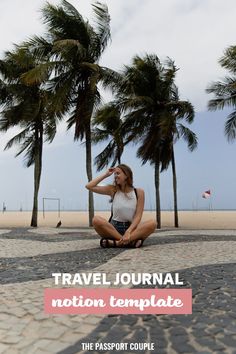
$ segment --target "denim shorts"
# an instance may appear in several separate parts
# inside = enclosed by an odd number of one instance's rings
[[[129,222],[123,222],[117,221],[112,219],[110,222],[121,235],[123,236],[126,231],[129,227],[131,223]]]

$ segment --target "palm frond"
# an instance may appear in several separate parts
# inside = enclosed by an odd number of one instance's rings
[[[63,39],[61,40],[57,40],[55,41],[52,49],[52,53],[62,61],[65,62],[62,64],[71,65],[78,67],[80,63],[80,62],[87,58],[87,52],[86,50],[80,42],[76,39]]]
[[[121,85],[124,79],[121,73],[105,67],[100,67],[100,76],[101,84],[104,89],[108,89],[107,88],[111,90],[113,94],[116,94],[118,89]]]
[[[62,6],[55,6],[48,3],[44,6],[42,10],[44,22],[47,24],[49,32],[53,35],[55,41],[58,40],[69,39],[73,38],[78,40],[84,48],[88,48],[90,41],[87,24],[83,18],[80,14],[71,4],[64,0],[62,2]]]
[[[55,119],[48,119],[45,124],[44,127],[44,131],[45,141],[49,142],[50,143],[54,140],[56,133],[56,123]]]
[[[231,77],[226,76],[223,81],[219,81],[211,83],[206,90],[207,93],[212,93],[216,95],[216,97],[220,97],[225,95],[229,95],[235,93],[236,89],[236,78],[235,76]]]
[[[5,150],[6,150],[10,149],[13,145],[17,145],[21,143],[23,139],[24,140],[27,137],[29,132],[29,128],[28,127],[22,131],[9,140],[6,145],[4,149]]]
[[[26,141],[24,145],[23,145],[21,149],[16,156],[18,156],[24,152],[25,152],[24,161],[24,163],[27,168],[35,164],[35,153],[37,148],[35,142],[32,138],[29,138],[28,142]],[[26,149],[26,153],[25,151]]]
[[[74,74],[73,70],[64,73],[59,76],[55,77],[47,84],[47,87],[53,95],[50,98],[50,102],[49,111],[55,113],[57,117],[61,119],[66,112],[70,112],[71,108],[74,106],[74,102],[75,94],[74,89],[76,85],[75,82]]]
[[[97,171],[101,171],[103,169],[110,164],[113,168],[114,164],[115,166],[116,161],[114,141],[112,140],[105,148],[102,152],[95,157],[95,164],[97,167]],[[109,162],[113,159],[112,163]]]
[[[56,62],[47,62],[38,65],[32,69],[30,70],[29,70],[21,75],[21,79],[28,85],[39,84],[48,80],[50,76],[51,72],[57,64]]]
[[[72,16],[73,17],[82,19],[80,13],[79,15],[78,11],[72,4],[65,0],[62,0],[62,3],[63,7],[68,15]]]
[[[12,97],[12,94],[10,94],[10,91],[5,83],[0,78],[0,105],[3,105],[9,101],[9,97],[11,101]],[[8,96],[10,95],[10,97]]]
[[[143,164],[147,163],[148,161],[152,161],[152,162],[156,161],[157,157],[158,155],[159,157],[162,142],[161,137],[157,134],[152,134],[152,132],[150,132],[143,136],[142,141],[137,151],[137,157],[141,158]]]
[[[94,144],[96,144],[100,142],[105,141],[109,139],[109,135],[110,135],[108,131],[98,128],[94,129],[93,128],[91,135],[91,139]]]
[[[22,120],[22,105],[17,105],[19,106],[14,106],[8,109],[3,110],[1,113],[2,118],[0,120],[0,131],[5,132],[9,129],[21,124]]]
[[[96,2],[92,5],[96,20],[96,32],[97,36],[95,36],[95,40],[97,41],[97,49],[100,53],[99,52],[100,56],[105,49],[107,45],[107,44],[111,37],[110,28],[110,16],[109,14],[107,5],[99,2]]]
[[[75,39],[62,39],[64,40],[59,40],[55,41],[53,45],[53,49],[57,51],[59,49],[63,49],[65,47],[72,47],[81,48],[81,42],[80,44],[79,40]]]
[[[236,72],[236,46],[229,46],[231,47],[227,48],[225,52],[223,57],[219,60],[219,62],[221,65],[223,67],[227,69],[231,72],[235,74]]]
[[[229,107],[233,106],[234,108],[236,105],[236,94],[232,96],[231,96],[214,99],[213,99],[208,102],[208,109],[211,111],[217,111],[215,110],[220,109],[222,110],[226,107],[228,106]]]
[[[116,102],[111,102],[107,104],[98,109],[94,115],[92,124],[96,125],[100,125],[104,127],[107,130],[113,131],[117,129],[121,124],[122,120],[121,118],[121,114],[119,104],[118,106]]]
[[[27,50],[29,50],[33,57],[35,57],[39,62],[43,60],[45,60],[45,58],[49,58],[51,55],[53,44],[52,40],[45,39],[44,37],[37,36],[34,36],[21,44],[23,48],[27,48]],[[50,35],[47,36],[50,37]]]
[[[183,101],[177,100],[179,101],[173,102],[173,103],[172,109],[173,107],[175,114],[177,120],[184,119],[187,123],[191,124],[193,122],[195,113],[194,112],[194,108],[192,104],[188,101]]]
[[[229,106],[235,106],[236,104],[236,78],[234,77],[227,77],[221,82],[217,82],[213,83],[207,88],[206,92],[208,93],[212,93],[214,94],[216,98],[215,99],[211,99],[208,103],[208,109],[212,111],[214,111],[218,109],[224,109],[224,107]]]
[[[197,148],[198,142],[196,134],[191,130],[187,127],[181,124],[178,124],[178,131],[179,137],[181,137],[185,140],[188,145],[189,150],[192,151]]]
[[[233,111],[228,117],[226,122],[225,125],[225,134],[228,140],[228,141],[232,142],[236,137],[236,111]]]

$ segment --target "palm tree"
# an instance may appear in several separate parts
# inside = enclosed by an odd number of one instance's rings
[[[61,6],[55,6],[48,4],[42,9],[44,21],[47,25],[48,33],[46,38],[33,37],[27,44],[38,56],[51,54],[50,61],[41,65],[37,68],[28,73],[27,78],[28,82],[40,80],[49,72],[54,76],[50,81],[49,86],[55,95],[56,99],[55,106],[65,112],[65,107],[70,116],[68,120],[68,128],[75,127],[74,139],[85,140],[86,150],[86,168],[88,180],[92,179],[91,135],[91,118],[94,110],[100,101],[100,94],[98,88],[98,84],[102,79],[107,86],[113,80],[115,73],[107,68],[101,67],[99,63],[100,58],[106,47],[110,38],[110,18],[107,6],[98,2],[92,5],[95,17],[95,23],[94,27],[85,19],[81,15],[69,2],[62,0]],[[92,220],[94,212],[93,196],[90,190],[89,195],[89,224],[92,225]]]
[[[186,136],[188,130],[184,130],[180,125],[177,131],[176,120],[185,117],[188,122],[191,122],[193,118],[192,106],[187,102],[179,100],[176,95],[176,89],[174,82],[177,69],[172,60],[168,59],[164,66],[156,55],[147,55],[143,58],[135,56],[131,66],[126,66],[123,73],[125,78],[118,90],[118,98],[121,109],[126,110],[127,112],[124,125],[127,130],[131,132],[129,137],[140,144],[136,155],[141,158],[143,164],[149,161],[154,167],[154,176],[156,192],[156,215],[158,227],[161,228],[160,185],[160,172],[168,168],[171,158],[174,175],[174,184],[176,187],[176,179],[173,148],[174,137],[182,136]],[[177,196],[175,192],[175,208],[177,208]]]
[[[100,142],[108,140],[109,138],[111,139],[108,144],[100,154],[95,157],[95,162],[98,171],[102,170],[102,169],[110,164],[112,167],[118,162],[120,165],[121,161],[121,157],[126,143],[124,140],[125,133],[123,129],[123,122],[121,117],[121,113],[118,105],[114,102],[110,102],[98,110],[95,115],[93,120],[94,128],[92,136],[92,141],[96,144]]]
[[[34,164],[34,189],[33,206],[31,222],[31,226],[37,227],[38,205],[38,196],[42,167],[42,163],[43,143],[44,139],[50,143],[54,138],[56,131],[56,121],[55,116],[51,110],[50,103],[52,94],[45,90],[42,84],[38,83],[29,85],[24,83],[23,74],[34,67],[38,64],[33,56],[24,48],[17,46],[13,52],[6,52],[3,60],[0,60],[0,73],[2,78],[0,81],[0,103],[2,107],[0,123],[0,130],[4,132],[14,127],[19,127],[21,131],[8,141],[5,149],[9,149],[15,144],[20,146],[19,151],[16,156],[25,153],[25,159],[27,168]]]
[[[170,154],[167,160],[171,160],[172,171],[173,181],[174,205],[174,223],[175,227],[179,226],[178,218],[177,193],[177,184],[176,165],[175,160],[174,145],[176,141],[182,138],[188,145],[188,149],[192,152],[197,146],[197,138],[195,133],[182,123],[183,120],[190,124],[193,122],[194,116],[194,109],[191,103],[187,101],[181,101],[179,98],[178,89],[174,83],[172,89],[172,99],[171,104],[172,108],[169,117],[162,122],[162,134],[164,138],[165,146],[164,150],[166,155]]]
[[[233,112],[228,115],[225,125],[225,134],[228,140],[229,141],[233,141],[236,137],[236,46],[230,46],[225,52],[223,57],[219,61],[222,67],[226,69],[230,72],[231,76],[226,76],[223,81],[214,82],[210,84],[206,91],[215,95],[215,98],[210,100],[208,104],[208,109],[211,111],[215,111],[218,109],[222,110],[226,107],[233,107]]]

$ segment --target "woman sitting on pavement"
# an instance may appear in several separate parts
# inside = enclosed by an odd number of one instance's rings
[[[101,194],[108,195],[112,198],[112,214],[110,220],[108,221],[102,217],[96,215],[93,219],[93,225],[98,234],[102,237],[100,244],[102,248],[111,247],[122,247],[127,246],[136,248],[141,247],[144,241],[149,235],[153,233],[157,225],[154,220],[149,220],[141,223],[144,206],[144,192],[142,189],[133,187],[133,174],[131,169],[125,164],[121,164],[116,167],[108,169],[105,173],[89,182],[86,186],[87,189],[93,192]],[[115,177],[114,181],[114,185],[101,186],[97,185],[106,178],[111,176],[114,172]]]

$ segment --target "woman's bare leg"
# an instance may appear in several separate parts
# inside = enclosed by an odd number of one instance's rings
[[[118,241],[122,239],[122,237],[120,233],[114,228],[114,226],[105,219],[99,216],[95,216],[93,219],[93,225],[96,231],[101,237],[106,238],[112,238]]]
[[[138,226],[132,233],[131,231],[130,239],[131,243],[133,241],[140,240],[140,239],[144,241],[149,236],[154,232],[157,226],[157,225],[156,221],[152,220],[148,220],[138,225]]]

